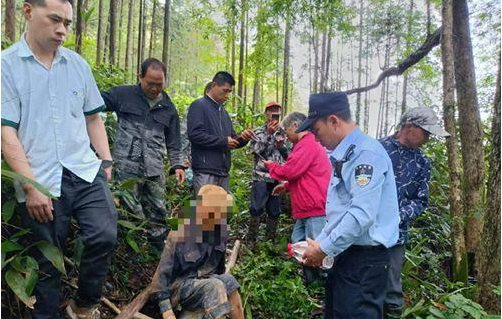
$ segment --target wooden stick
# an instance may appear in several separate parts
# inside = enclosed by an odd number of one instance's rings
[[[101,301],[107,306],[116,314],[120,314],[122,312],[121,311],[115,304],[105,297],[102,297]],[[136,319],[154,319],[150,317],[143,314],[139,312],[138,312],[134,314],[133,318]],[[75,265],[72,260],[65,256],[64,257],[64,261],[69,265],[75,269]],[[78,289],[78,286],[75,285],[68,281],[64,280],[64,282],[74,289]]]
[[[237,239],[234,244],[234,246],[232,250],[228,264],[227,264],[225,273],[230,273],[230,271],[235,265],[237,260],[240,247],[241,243],[241,241]]]

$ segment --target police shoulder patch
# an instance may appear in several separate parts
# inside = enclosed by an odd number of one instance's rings
[[[359,186],[363,187],[369,184],[371,180],[373,172],[373,166],[372,166],[368,164],[361,164],[355,167],[355,178],[356,182]]]

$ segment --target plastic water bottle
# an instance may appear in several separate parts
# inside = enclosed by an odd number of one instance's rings
[[[187,182],[191,184],[193,181],[193,172],[192,168],[189,168],[185,170],[185,177],[187,181]]]
[[[287,247],[288,253],[291,257],[293,257],[299,261],[302,262],[303,258],[303,256],[308,247],[308,243],[305,241],[301,241],[293,244],[292,243],[288,243]],[[334,257],[330,256],[325,256],[322,262],[321,269],[327,270],[332,268],[334,264]]]

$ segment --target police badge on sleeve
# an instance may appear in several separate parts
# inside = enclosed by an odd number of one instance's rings
[[[369,184],[371,180],[373,172],[373,167],[370,165],[366,164],[362,164],[355,167],[355,179],[357,184],[361,187],[363,187]]]

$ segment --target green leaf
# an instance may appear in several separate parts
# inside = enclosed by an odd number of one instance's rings
[[[52,263],[55,268],[63,274],[66,275],[66,271],[64,265],[64,261],[62,252],[55,246],[47,242],[40,242],[36,244],[36,246],[41,252],[44,256],[47,259]]]
[[[15,211],[16,200],[15,199],[11,199],[7,201],[2,205],[2,211],[1,213],[3,222],[8,222],[12,217]]]
[[[1,163],[1,175],[2,179],[6,178],[5,179],[14,181],[14,180],[18,181],[22,184],[30,184],[32,185],[38,190],[45,195],[50,198],[54,198],[50,192],[47,189],[37,182],[31,179],[17,173],[13,171],[12,170],[4,160],[2,160]]]
[[[432,306],[429,307],[429,312],[439,318],[445,319],[446,318],[440,310]]]
[[[133,237],[133,232],[129,231],[126,235],[126,240],[129,245],[136,253],[140,253],[140,250],[138,245],[135,241]]]
[[[25,275],[25,288],[27,295],[31,295],[36,284],[38,280],[38,274],[39,266],[36,260],[29,256],[17,256],[11,263],[12,267],[19,272]]]
[[[1,246],[1,251],[5,253],[13,252],[14,251],[18,251],[24,249],[24,247],[18,243],[10,240],[11,239],[7,239],[7,240],[2,241]]]
[[[122,226],[131,230],[138,230],[142,229],[142,228],[129,221],[125,220],[118,220],[118,222],[117,223]]]
[[[126,190],[133,191],[134,188],[139,179],[140,178],[136,178],[132,177],[134,178],[129,178],[124,181],[120,183],[119,188],[123,190]]]
[[[31,283],[25,277],[19,272],[13,269],[9,269],[5,274],[5,278],[8,285],[16,295],[28,308],[33,309],[36,299],[34,296],[30,296],[27,292],[30,287]]]

